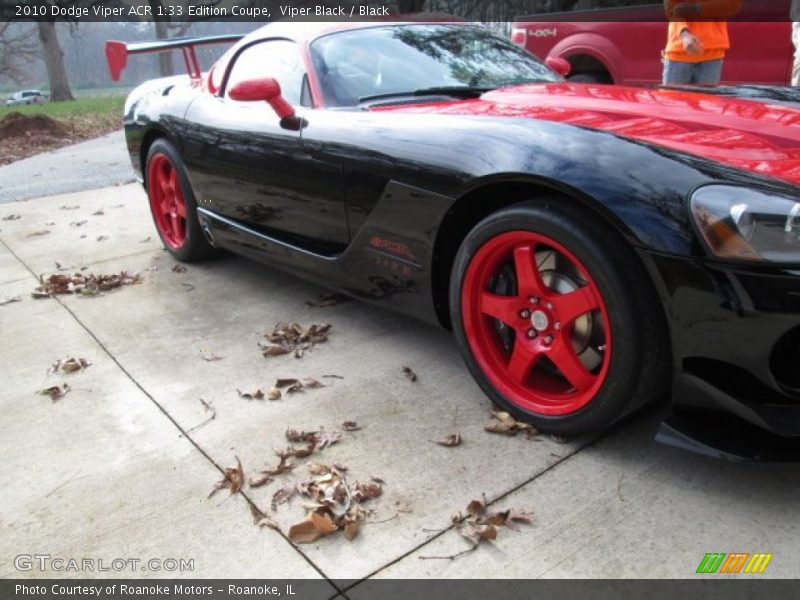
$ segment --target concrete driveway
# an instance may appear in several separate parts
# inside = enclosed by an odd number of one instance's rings
[[[0,519],[0,577],[43,577],[42,572],[16,570],[13,557],[27,552],[111,560],[118,557],[194,559],[193,573],[144,572],[139,576],[331,578],[690,578],[707,552],[770,552],[775,556],[762,577],[796,577],[800,567],[797,522],[800,467],[726,463],[685,453],[653,442],[659,414],[642,415],[600,438],[558,443],[544,435],[532,440],[485,433],[491,405],[469,376],[448,333],[355,301],[324,308],[305,305],[326,290],[229,254],[179,273],[157,241],[142,189],[134,184],[2,205],[0,227],[0,300],[20,296],[22,300],[0,306],[4,373],[0,401],[3,420]],[[307,476],[306,461],[346,464],[350,478],[385,480],[383,495],[366,505],[375,511],[352,542],[337,533],[306,545],[291,545],[284,533],[305,514],[299,497],[271,511],[271,497],[284,481]],[[248,475],[277,462],[274,450],[286,447],[286,428],[340,430],[343,421],[355,421],[364,428],[306,460],[276,482],[230,496],[226,490],[207,498],[222,469],[241,461]],[[519,508],[535,512],[534,521],[517,532],[502,528],[496,540],[453,560],[426,558],[453,555],[470,546],[451,526],[451,516],[484,495],[493,508]],[[69,273],[84,267],[95,273],[138,271],[145,281],[94,297],[30,298],[38,275],[56,273],[56,260]],[[331,338],[299,359],[289,356],[263,358],[257,344],[278,321],[332,323]],[[244,399],[236,392],[269,388],[278,377],[315,377],[327,385],[274,401]],[[84,371],[67,375],[46,374],[52,362],[70,356],[87,358],[93,364]],[[283,532],[253,526],[249,502],[278,521]],[[72,390],[56,403],[36,391],[66,381]],[[459,431],[463,445],[447,449],[432,442]],[[417,383],[403,375],[404,365],[418,373]],[[212,420],[202,400],[214,407],[217,416]]]

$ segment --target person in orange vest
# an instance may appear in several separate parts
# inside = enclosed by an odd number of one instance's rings
[[[667,46],[663,54],[663,84],[694,84],[715,85],[720,83],[725,55],[730,46],[726,19],[737,14],[742,7],[742,0],[704,0],[686,1],[664,0],[666,14],[669,21]]]

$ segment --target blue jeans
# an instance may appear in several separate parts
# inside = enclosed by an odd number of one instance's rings
[[[716,85],[720,83],[723,64],[723,59],[700,62],[682,62],[672,61],[664,58],[663,85],[672,84],[697,84]]]

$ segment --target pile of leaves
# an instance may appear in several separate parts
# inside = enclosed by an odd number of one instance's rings
[[[296,544],[311,543],[322,537],[342,530],[347,540],[351,540],[356,536],[369,513],[362,505],[366,502],[380,496],[383,491],[381,483],[374,480],[349,482],[347,478],[347,469],[340,465],[329,466],[317,463],[309,463],[308,467],[312,477],[297,484],[297,492],[309,500],[303,505],[307,512],[305,519],[291,526],[288,532],[289,539]]]
[[[268,343],[258,342],[264,357],[273,357],[293,353],[296,358],[301,358],[306,350],[312,349],[316,344],[327,342],[331,324],[312,324],[307,329],[296,323],[281,323],[275,325],[273,331],[264,335]]]
[[[503,411],[493,411],[492,414],[493,421],[484,426],[484,430],[491,433],[505,434],[511,436],[515,436],[520,432],[525,432],[528,439],[533,439],[539,432],[530,424],[518,421],[508,413]]]
[[[340,463],[326,464],[310,462],[306,465],[311,474],[310,478],[287,482],[274,493],[272,499],[272,510],[287,502],[297,494],[309,500],[303,505],[307,512],[305,519],[291,526],[288,532],[289,539],[295,543],[309,543],[337,531],[343,531],[348,540],[354,539],[369,512],[361,504],[382,495],[382,482],[374,478],[368,482],[359,481],[349,482],[347,476],[348,468]],[[298,431],[289,429],[286,433],[287,440],[294,443],[305,443],[304,447],[292,447],[276,453],[280,459],[277,466],[261,473],[267,476],[272,476],[287,472],[295,468],[289,457],[303,458],[338,442],[343,438],[343,433],[335,431]]]
[[[512,530],[519,531],[518,523],[531,524],[534,514],[523,510],[514,509],[492,512],[487,511],[485,499],[471,501],[466,508],[466,517],[459,512],[451,518],[453,523],[457,525],[460,534],[476,546],[483,540],[496,540],[498,528],[504,526]]]
[[[448,556],[422,556],[421,559],[443,559],[452,560],[462,555],[475,550],[483,540],[492,541],[496,540],[500,528],[505,527],[514,531],[519,531],[519,523],[531,524],[533,518],[533,514],[524,510],[512,509],[491,512],[487,510],[485,498],[481,500],[474,500],[469,503],[466,509],[466,515],[459,512],[451,516],[451,521],[461,536],[470,542],[470,546],[467,550]]]
[[[348,300],[348,298],[342,294],[334,292],[323,293],[317,300],[308,300],[304,303],[309,307],[331,307]]]
[[[272,510],[298,496],[306,498],[304,506],[307,512],[305,518],[289,528],[287,535],[291,541],[298,544],[308,543],[341,530],[349,541],[358,534],[362,524],[371,512],[362,505],[382,495],[383,491],[383,481],[374,477],[367,481],[348,481],[348,467],[336,462],[331,465],[309,461],[306,465],[311,477],[286,482],[272,496]],[[302,431],[290,429],[285,432],[286,439],[293,444],[286,449],[275,452],[279,459],[277,465],[262,470],[248,480],[240,460],[236,458],[237,465],[224,468],[224,477],[212,488],[209,498],[221,489],[229,489],[232,494],[240,492],[247,483],[251,487],[259,487],[274,481],[277,476],[294,471],[297,466],[292,459],[306,458],[317,452],[337,443],[345,437],[341,432],[324,430]],[[280,526],[270,517],[251,504],[251,513],[257,526],[280,530]],[[360,429],[355,422],[346,422],[352,430]]]
[[[259,388],[252,392],[243,392],[237,389],[238,396],[250,400],[263,400],[265,397],[272,401],[281,399],[282,395],[282,390],[288,394],[293,394],[308,389],[327,387],[317,380],[313,378],[295,379],[297,378],[278,378],[273,387],[266,392]]]
[[[75,294],[83,296],[97,296],[103,292],[112,290],[123,286],[141,283],[143,279],[140,274],[132,274],[122,270],[119,274],[96,275],[91,273],[83,274],[78,272],[72,275],[54,274],[48,277],[40,276],[40,284],[32,293],[33,298],[49,298],[56,295]]]

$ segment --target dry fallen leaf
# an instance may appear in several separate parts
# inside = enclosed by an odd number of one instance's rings
[[[462,437],[459,433],[455,433],[447,436],[444,440],[435,442],[439,445],[446,447],[454,447],[458,446],[462,444]]]
[[[322,449],[335,444],[342,440],[344,436],[341,432],[335,431],[325,432],[320,430],[315,439],[317,448]]]
[[[98,209],[98,210],[91,214],[94,216],[101,216],[105,214],[103,210],[102,209]]]
[[[294,525],[289,529],[288,536],[291,541],[296,544],[312,543],[318,539],[337,530],[338,528],[329,516],[315,512],[310,512],[304,520]]]
[[[345,536],[347,540],[351,540],[355,538],[358,533],[360,529],[360,522],[357,520],[353,520],[346,523],[344,529]]]
[[[40,230],[32,232],[26,235],[26,238],[28,238],[46,235],[50,233],[50,231],[45,229],[46,230]]]
[[[236,456],[237,466],[233,467],[226,467],[224,470],[224,477],[216,483],[214,487],[207,497],[210,498],[218,491],[222,489],[230,489],[230,495],[234,494],[240,491],[245,480],[245,476],[241,461]]]
[[[101,235],[96,238],[97,243],[98,242],[101,242],[107,240],[108,238],[109,237],[105,235]]]
[[[269,391],[267,396],[269,400],[274,401],[281,399],[282,394],[280,390],[274,387],[269,390]]]
[[[347,300],[347,297],[341,294],[334,292],[330,292],[321,295],[317,301],[306,301],[306,305],[310,307],[328,307],[336,305]]]
[[[80,221],[71,222],[70,225],[70,226],[79,227],[83,226],[85,224],[89,221],[86,220],[82,220]]]
[[[262,474],[256,477],[250,477],[249,482],[250,487],[259,487],[271,483],[275,479],[271,476],[266,474]]]
[[[342,427],[345,431],[350,432],[358,431],[362,429],[362,427],[358,425],[358,423],[354,421],[346,421],[342,423]]]
[[[521,431],[525,431],[529,440],[533,438],[539,433],[532,425],[518,421],[507,412],[501,411],[492,411],[492,418],[495,420],[484,426],[484,430],[491,433],[496,433],[514,436]]]
[[[485,499],[480,500],[476,499],[469,503],[466,510],[466,517],[459,512],[451,516],[451,522],[461,536],[470,542],[470,547],[463,551],[450,555],[442,556],[421,556],[420,559],[427,560],[434,559],[451,560],[475,550],[483,540],[493,541],[497,539],[499,527],[504,527],[517,531],[519,531],[518,523],[531,523],[533,517],[532,513],[517,509],[511,509],[495,512],[488,512]]]
[[[66,359],[56,361],[51,368],[51,372],[57,372],[59,369],[65,373],[72,373],[83,370],[92,364],[87,360],[83,358],[77,358],[71,357]]]
[[[179,264],[175,264],[172,268],[171,270],[176,273],[183,273],[187,271],[187,267],[185,265]]]
[[[17,214],[10,214],[2,218],[3,221],[10,221],[17,220],[21,219],[21,215]]]
[[[418,378],[416,374],[410,367],[404,365],[403,370],[403,371],[409,380],[413,382],[417,382]]]
[[[207,362],[212,362],[219,361],[224,359],[224,356],[219,356],[215,354],[211,354],[206,356],[206,355],[202,356],[202,359]]]
[[[56,385],[50,387],[39,391],[39,394],[48,396],[55,402],[64,397],[71,389],[69,384],[65,383],[60,386]]]
[[[257,400],[262,400],[265,396],[261,389],[257,389],[253,392],[243,392],[237,388],[237,392],[240,398],[244,398],[250,400],[256,399]]]

